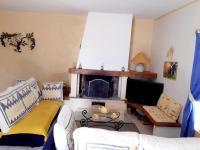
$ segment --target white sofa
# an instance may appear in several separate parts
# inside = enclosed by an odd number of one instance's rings
[[[140,134],[135,132],[122,132],[112,131],[101,129],[83,127],[75,130],[73,134],[74,141],[75,145],[75,150],[101,150],[105,149],[114,150],[200,150],[200,138],[166,138],[149,135]]]

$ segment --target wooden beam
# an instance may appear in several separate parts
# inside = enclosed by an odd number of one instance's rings
[[[68,71],[69,73],[74,74],[90,75],[94,75],[109,76],[126,77],[131,77],[147,79],[153,80],[157,78],[157,74],[149,71],[140,72],[132,71],[115,71],[99,70],[87,69],[83,69],[69,68]]]

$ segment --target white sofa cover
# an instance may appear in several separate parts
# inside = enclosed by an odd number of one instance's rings
[[[72,135],[74,130],[76,129],[76,124],[74,118],[74,116],[72,111],[68,105],[63,105],[57,119],[56,125],[55,123],[54,128],[54,136],[55,146],[57,150],[72,150],[74,146],[73,141]]]
[[[105,149],[112,150],[136,150],[139,143],[139,134],[135,132],[125,132],[111,131],[103,129],[89,128],[85,127],[81,127],[81,128],[76,129],[73,134],[75,149],[73,150],[101,150]]]
[[[83,127],[75,130],[73,134],[74,141],[75,145],[75,150],[101,150],[105,149],[114,150],[200,150],[200,138],[166,138],[149,135],[140,134],[135,132],[122,132],[112,131],[101,129]]]

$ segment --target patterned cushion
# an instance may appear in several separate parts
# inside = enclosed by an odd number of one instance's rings
[[[175,120],[177,120],[180,114],[182,107],[182,105],[171,99],[168,106],[167,115],[171,117]]]
[[[25,80],[19,79],[17,81],[16,79],[16,84],[18,84],[24,82],[25,82]]]
[[[26,83],[22,85],[24,86],[20,86],[17,90],[18,93],[25,106],[26,110],[27,111],[28,111],[36,104],[37,100],[37,99],[32,90],[31,89],[30,85],[26,82],[24,82]]]
[[[170,117],[165,113],[155,106],[143,106],[143,107],[149,114],[152,118],[154,120],[157,122],[161,122],[174,123],[177,121],[175,120],[174,119]]]
[[[159,99],[157,106],[159,109],[165,113],[174,120],[177,120],[180,114],[182,107],[182,105],[178,103],[172,98],[166,95],[167,94],[162,94]]]
[[[43,99],[52,100],[63,100],[63,82],[52,82],[48,83],[44,83],[42,89],[42,97]]]
[[[33,92],[33,93],[37,99],[38,102],[41,98],[42,94],[42,93],[38,85],[36,80],[33,78],[31,78],[27,80],[27,82],[30,86],[30,87]]]
[[[4,133],[8,131],[11,127],[13,125],[22,117],[26,114],[26,109],[24,104],[22,100],[22,98],[18,91],[20,88],[26,85],[26,83],[21,83],[15,87],[9,88],[5,91],[1,93],[0,94],[0,112],[1,110],[0,117],[0,127],[2,132]]]
[[[168,109],[169,102],[171,98],[166,95],[167,94],[162,94],[159,99],[157,105],[158,108],[164,112],[167,113]]]

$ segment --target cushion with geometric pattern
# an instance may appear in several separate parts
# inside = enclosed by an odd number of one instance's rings
[[[37,99],[38,102],[41,98],[42,96],[42,91],[41,91],[35,78],[31,77],[33,78],[31,78],[26,81],[30,86],[30,87]]]
[[[42,90],[42,98],[46,100],[63,100],[63,82],[50,82],[48,83],[43,83]]]
[[[25,106],[26,110],[27,111],[31,110],[32,107],[37,103],[38,99],[34,93],[30,86],[26,81],[24,85],[23,83],[23,86],[18,87],[17,90],[18,94],[23,102]]]
[[[26,108],[22,99],[22,98],[18,91],[17,93],[18,88],[22,87],[27,83],[24,83],[20,84],[15,87],[10,87],[5,91],[0,93],[0,127],[2,132],[4,133],[8,131],[11,127],[13,125],[21,118],[26,114]]]

